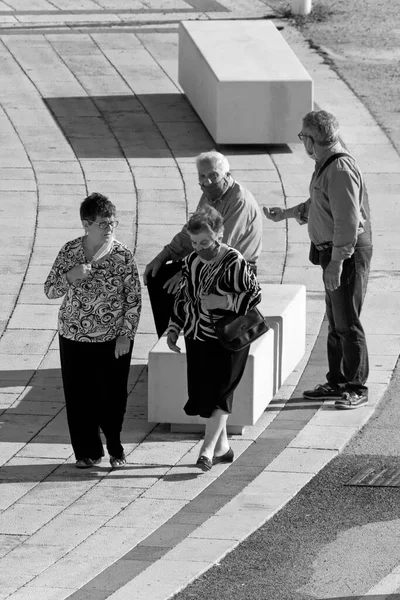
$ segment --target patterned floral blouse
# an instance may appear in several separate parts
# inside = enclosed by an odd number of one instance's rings
[[[115,239],[109,254],[98,262],[92,263],[92,269],[88,277],[74,281],[71,285],[67,280],[66,273],[71,270],[74,266],[88,262],[85,256],[83,246],[83,236],[67,243],[61,248],[44,285],[45,294],[49,299],[64,298],[59,311],[58,322],[58,333],[67,339],[84,342],[103,342],[115,339],[122,334],[133,340],[137,329],[141,310],[141,287],[136,262],[132,252],[123,244]]]
[[[201,298],[202,294],[212,294],[228,296],[228,304],[227,309],[238,314],[244,314],[261,301],[261,290],[256,277],[241,254],[236,250],[223,244],[222,246],[225,250],[215,261],[206,262],[199,258],[195,251],[184,259],[181,284],[175,299],[173,314],[169,322],[168,331],[179,334],[182,329],[185,336],[201,341],[208,341],[217,339],[213,329],[208,311],[202,308]],[[213,311],[215,315],[223,316],[224,311]]]

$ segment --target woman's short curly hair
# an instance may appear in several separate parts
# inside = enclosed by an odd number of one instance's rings
[[[222,215],[217,210],[210,206],[206,206],[197,210],[190,218],[187,224],[187,229],[189,233],[194,234],[200,233],[204,231],[209,233],[222,234],[224,230],[223,219]]]
[[[328,146],[338,141],[339,137],[339,123],[336,117],[332,114],[323,110],[318,111],[312,111],[306,114],[303,119],[303,127],[306,127],[312,131],[316,143],[322,146]]]
[[[97,217],[116,217],[116,206],[109,200],[107,196],[94,192],[87,197],[81,204],[80,209],[80,216],[81,220],[95,221]]]

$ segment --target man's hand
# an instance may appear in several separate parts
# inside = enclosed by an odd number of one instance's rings
[[[115,352],[115,357],[118,358],[123,355],[127,354],[129,351],[130,345],[130,341],[128,337],[124,336],[119,336],[116,341]]]
[[[90,263],[84,263],[75,266],[71,270],[67,272],[66,276],[69,283],[73,283],[78,280],[87,278],[90,274],[92,268]]]
[[[163,286],[163,290],[164,289],[170,294],[174,294],[177,292],[182,276],[182,272],[180,271],[168,280],[166,282]]]
[[[174,351],[172,352],[180,353],[181,351],[180,347],[176,344],[177,341],[179,336],[174,332],[170,332],[167,337],[167,344],[170,350]]]
[[[147,285],[148,277],[150,276],[155,277],[157,273],[161,267],[164,263],[163,260],[156,256],[146,267],[143,276],[144,284]]]
[[[263,208],[264,215],[268,218],[267,219],[271,220],[275,222],[279,222],[285,219],[286,218],[285,211],[285,210],[279,207],[275,207],[269,208],[265,206]]]
[[[207,294],[209,295],[204,295],[200,296],[203,309],[209,310],[222,309],[227,309],[227,296],[221,296],[214,294]]]
[[[331,260],[330,262],[324,271],[324,282],[326,287],[329,291],[333,291],[337,289],[340,285],[340,280],[343,267],[343,262],[339,261]]]

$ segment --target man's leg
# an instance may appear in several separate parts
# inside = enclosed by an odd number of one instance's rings
[[[159,338],[163,335],[168,325],[171,313],[172,313],[175,295],[168,293],[163,288],[164,284],[174,275],[181,270],[182,266],[181,261],[174,262],[165,264],[160,268],[155,277],[148,276],[147,286],[157,334]]]
[[[367,396],[367,388],[365,384],[367,380],[369,372],[368,353],[365,335],[360,318],[369,270],[369,266],[372,253],[372,246],[356,248],[354,254],[351,258],[344,261],[340,287],[333,292],[327,291],[331,309],[331,317],[335,333],[340,341],[342,356],[342,364],[341,371],[345,380],[345,392],[353,392],[359,396]],[[334,357],[333,362],[328,364],[330,371],[338,367]],[[328,360],[333,358],[328,351]],[[330,350],[334,347],[332,343]]]
[[[327,289],[325,292],[326,314],[328,321],[327,353],[329,370],[326,376],[328,384],[334,388],[340,388],[346,381],[342,371],[342,366],[343,356],[341,339],[336,329],[331,298]]]

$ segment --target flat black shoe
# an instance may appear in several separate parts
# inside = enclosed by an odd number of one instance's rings
[[[214,456],[213,459],[213,464],[226,463],[232,463],[234,459],[234,453],[231,447],[224,455],[220,456]]]
[[[201,455],[198,459],[196,463],[196,466],[200,468],[201,470],[205,472],[211,470],[212,466],[212,463],[210,459],[203,455]]]

